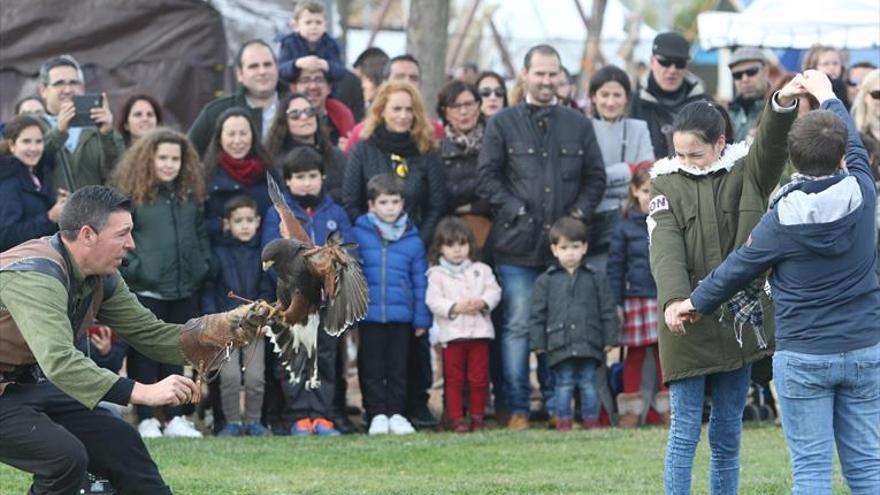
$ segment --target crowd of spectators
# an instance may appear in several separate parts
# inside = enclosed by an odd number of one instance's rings
[[[714,102],[689,66],[691,45],[680,33],[663,33],[654,38],[649,68],[638,81],[614,65],[595,72],[583,103],[575,95],[575,80],[551,45],[536,45],[526,54],[513,98],[501,75],[463,66],[442,88],[435,103],[422,99],[420,62],[409,54],[390,57],[377,47],[365,50],[348,70],[340,58],[339,45],[326,33],[326,16],[320,3],[305,2],[294,12],[295,31],[280,39],[280,50],[259,39],[242,44],[234,61],[237,90],[207,103],[185,134],[163,127],[163,106],[147,92],[132,93],[114,113],[106,99],[90,115],[92,126],[73,126],[73,96],[86,93],[81,66],[68,54],[50,58],[41,68],[39,94],[21,100],[6,124],[0,149],[0,251],[58,230],[59,215],[69,193],[88,184],[113,184],[132,198],[135,248],[120,271],[139,301],[165,321],[181,323],[198,314],[225,310],[237,304],[225,294],[274,300],[275,273],[260,271],[260,248],[281,235],[267,192],[267,173],[282,185],[285,199],[316,244],[337,232],[362,262],[370,290],[369,314],[354,332],[335,338],[320,332],[318,365],[322,386],[317,391],[291,381],[266,340],[234,352],[211,388],[214,432],[220,435],[335,435],[357,431],[352,408],[362,411],[363,432],[404,434],[436,425],[459,433],[484,429],[487,417],[513,430],[527,429],[536,412],[530,402],[530,356],[535,351],[542,409],[554,429],[571,430],[576,415],[584,428],[669,422],[669,383],[689,383],[687,405],[677,406],[699,433],[705,382],[692,378],[709,376],[715,404],[766,378],[754,374],[766,345],[722,370],[715,365],[725,357],[702,353],[727,324],[707,322],[704,338],[663,344],[662,302],[678,281],[690,286],[719,263],[704,239],[713,239],[722,255],[747,239],[737,222],[762,214],[770,191],[794,171],[789,167],[780,181],[766,174],[755,184],[755,203],[740,211],[739,195],[728,198],[696,172],[690,179],[707,193],[692,209],[718,209],[702,226],[703,236],[683,242],[668,224],[652,234],[670,250],[648,254],[649,219],[659,187],[672,187],[651,164],[666,157],[719,170],[747,157],[751,166],[785,166],[785,126],[820,105],[811,94],[802,93],[785,102],[772,99],[794,84],[760,48],[739,47],[729,63],[736,95],[726,106]],[[805,56],[803,68],[827,73],[835,94],[851,111],[876,179],[880,179],[880,70],[866,62],[848,66],[844,51],[817,45]],[[136,381],[150,383],[180,372],[133,350],[102,325],[81,336],[79,346],[108,368],[125,370]],[[182,407],[155,410],[139,405],[134,413],[141,436],[202,436]],[[350,354],[347,340],[355,339],[362,410],[346,401]],[[437,419],[427,405],[435,365],[444,368],[444,412]],[[619,347],[625,356],[620,387],[608,378],[607,353]],[[339,86],[346,77],[359,78],[363,94],[347,99]],[[681,282],[675,272],[683,262],[703,267]],[[433,348],[442,349],[440,361],[432,360]],[[573,388],[581,390],[572,411]],[[672,438],[694,437],[691,429]]]

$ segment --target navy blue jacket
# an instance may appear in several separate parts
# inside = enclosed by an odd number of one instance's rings
[[[322,193],[321,201],[314,209],[311,216],[286,190],[283,194],[287,204],[300,220],[305,231],[314,242],[319,245],[325,244],[328,236],[333,232],[338,230],[342,236],[344,242],[354,242],[352,227],[345,211],[327,194]],[[279,223],[280,217],[274,207],[269,207],[265,212],[261,229],[261,244],[263,248],[272,240],[281,238]],[[357,251],[351,251],[352,255],[357,257]]]
[[[369,289],[369,303],[366,321],[376,323],[411,323],[414,328],[430,328],[432,321],[431,314],[425,302],[427,283],[426,271],[428,267],[424,245],[415,226],[411,225],[399,240],[392,242],[385,241],[365,214],[356,219],[354,227],[354,235],[359,247],[364,273]]]
[[[12,155],[0,156],[0,251],[4,251],[25,241],[51,235],[57,231],[57,225],[48,218],[47,214],[55,202],[55,193],[50,180],[45,156],[37,166],[36,173],[41,182],[42,187],[38,190],[31,177],[27,166]]]
[[[646,220],[647,215],[637,208],[633,208],[629,211],[628,215],[617,222],[612,237],[607,267],[607,274],[613,299],[616,305],[622,306],[626,297],[634,297],[657,298],[657,288],[650,269],[649,242]]]
[[[268,194],[266,178],[262,178],[250,186],[236,181],[224,170],[218,166],[215,175],[207,184],[207,191],[208,195],[204,205],[206,221],[209,235],[212,243],[223,235],[222,222],[225,213],[224,206],[227,201],[236,195],[248,195],[257,202],[258,212],[264,212],[271,204]]]
[[[211,271],[200,294],[201,307],[202,313],[215,313],[231,310],[241,305],[240,301],[230,299],[227,295],[230,290],[242,297],[253,300],[261,298],[269,300],[275,300],[261,268],[261,252],[259,238],[256,236],[248,242],[243,242],[232,237],[227,232],[214,242]]]
[[[773,204],[752,232],[749,242],[735,251],[700,284],[691,296],[695,309],[702,314],[708,314],[754,278],[772,268],[770,281],[775,308],[777,349],[810,354],[842,353],[875,345],[880,341],[880,284],[874,270],[877,262],[875,222],[876,194],[867,154],[849,114],[838,99],[822,102],[821,107],[838,115],[848,127],[848,140],[845,157],[849,173],[839,173],[827,178],[800,183],[784,191],[782,198]]]
[[[280,41],[280,46],[278,64],[280,78],[287,82],[293,82],[299,77],[300,69],[295,66],[296,60],[305,56],[314,55],[324,60],[328,63],[327,79],[332,83],[341,80],[345,74],[345,68],[341,58],[341,52],[338,44],[331,36],[326,33],[319,39],[316,47],[311,49],[307,41],[299,34],[294,32],[283,37]]]

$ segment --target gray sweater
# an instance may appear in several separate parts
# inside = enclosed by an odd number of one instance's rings
[[[632,176],[627,163],[636,163],[647,160],[654,161],[654,156],[647,124],[641,120],[627,118],[612,122],[594,118],[592,122],[606,169],[607,185],[603,198],[596,210],[598,212],[610,211],[620,209],[627,197],[627,189]]]

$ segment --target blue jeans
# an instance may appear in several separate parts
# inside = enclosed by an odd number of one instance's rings
[[[569,358],[557,364],[552,367],[555,379],[555,398],[557,418],[570,420],[573,416],[572,409],[572,397],[575,386],[579,388],[581,395],[581,409],[583,419],[597,419],[599,412],[598,397],[595,386],[595,373],[599,363],[593,359],[585,358]]]
[[[505,397],[511,414],[528,414],[530,389],[529,374],[529,336],[528,323],[533,285],[542,270],[512,265],[498,264],[496,268],[496,274],[502,290],[502,311],[503,323],[500,331],[501,353]],[[553,394],[552,375],[543,357],[539,355],[538,372],[542,393],[548,412],[553,410],[552,398]]]
[[[710,493],[714,495],[735,495],[738,491],[740,442],[742,427],[742,417],[750,381],[751,365],[747,365],[737,370],[689,378],[671,382],[669,386],[671,413],[671,421],[666,452],[664,475],[665,494],[690,494],[694,454],[701,435],[703,403],[706,381],[711,385],[711,411],[708,434],[710,445],[710,468],[709,477]]]
[[[782,410],[783,427],[791,456],[794,494],[832,494],[833,445],[835,441],[844,476],[853,495],[880,493],[880,344],[872,346],[844,353],[828,354],[808,354],[778,350],[774,356],[774,376]]]

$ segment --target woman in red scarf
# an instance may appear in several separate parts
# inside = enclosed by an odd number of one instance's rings
[[[234,107],[223,112],[218,118],[212,139],[205,154],[204,162],[208,197],[205,206],[206,219],[209,233],[213,242],[223,235],[222,222],[225,202],[234,196],[243,194],[251,196],[257,203],[261,217],[270,205],[265,174],[272,169],[271,161],[260,142],[259,135],[250,119],[250,113],[246,108]]]

